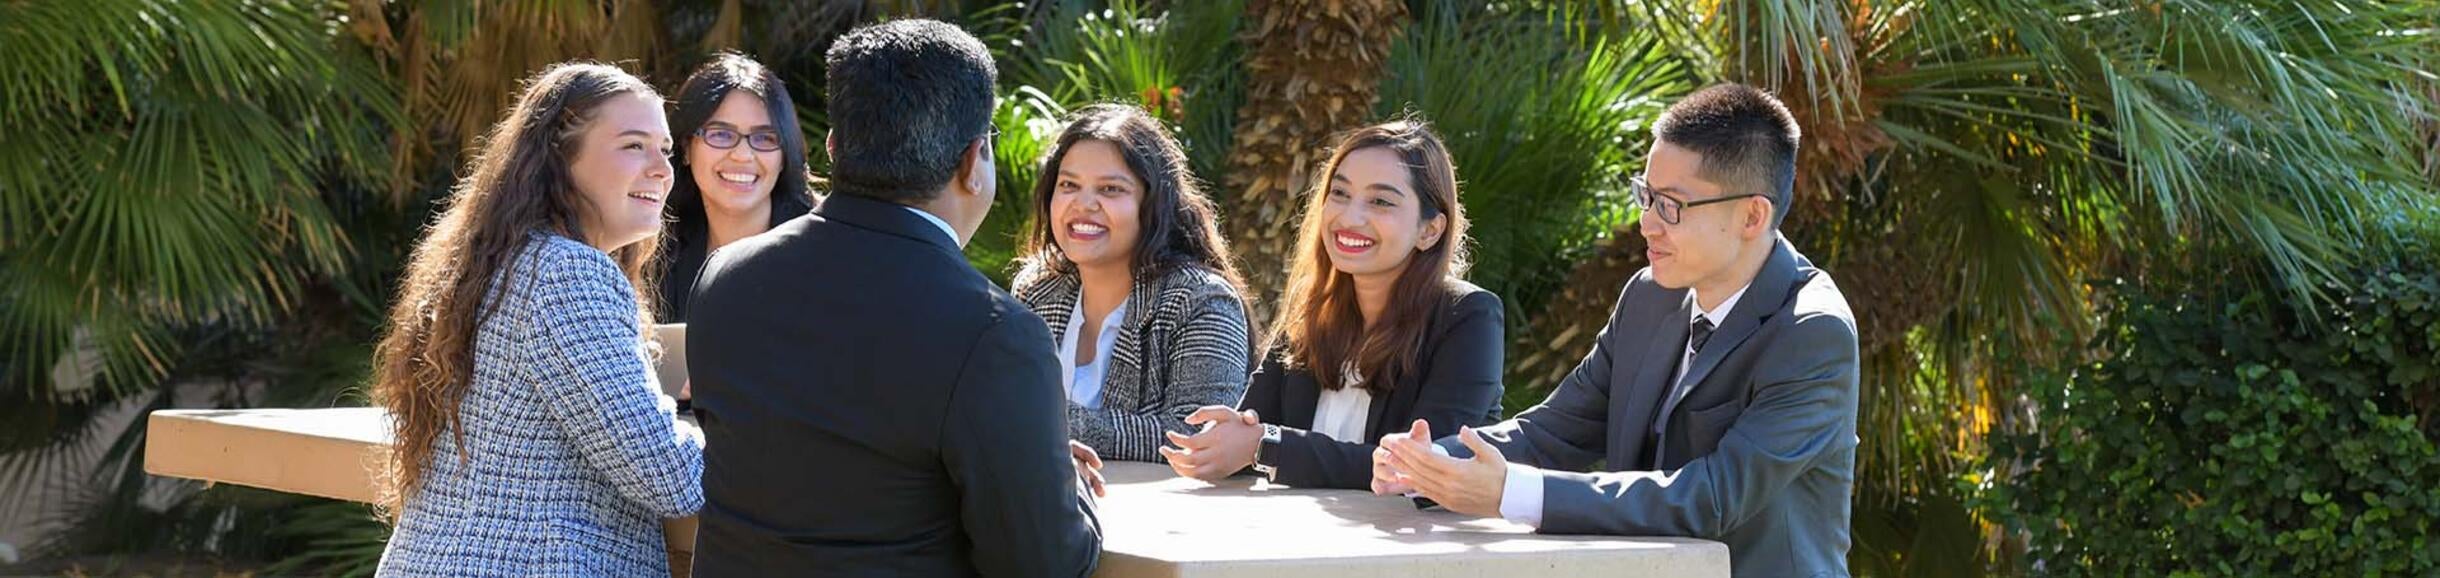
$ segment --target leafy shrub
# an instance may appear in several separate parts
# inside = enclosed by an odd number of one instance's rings
[[[1985,512],[2023,532],[2033,573],[2075,576],[2339,576],[2433,575],[2440,572],[2440,425],[2433,412],[2440,372],[2440,265],[2428,251],[2412,250],[2401,261],[2360,270],[2354,287],[2332,287],[2344,300],[2319,314],[2279,301],[2284,292],[2234,288],[2269,286],[2216,275],[2189,275],[2147,290],[2120,285],[2092,349],[2112,356],[2031,389],[2038,420],[2031,434],[1994,436],[1992,460],[2025,470],[1983,497]]]

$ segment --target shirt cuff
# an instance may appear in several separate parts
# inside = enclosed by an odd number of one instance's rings
[[[1539,528],[1541,524],[1544,511],[1543,505],[1544,493],[1543,473],[1537,468],[1511,462],[1507,467],[1500,510],[1501,517],[1509,521]]]

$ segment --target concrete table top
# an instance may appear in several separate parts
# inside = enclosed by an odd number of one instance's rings
[[[1365,491],[1296,489],[1242,476],[1214,484],[1175,476],[1165,465],[1111,461],[1105,470],[1110,494],[1098,502],[1106,542],[1098,577],[1117,578],[1473,577],[1728,577],[1728,549],[1717,542],[1677,538],[1536,535],[1526,526],[1435,510],[1417,510],[1407,498],[1375,496]],[[148,473],[365,502],[374,500],[372,469],[386,455],[389,437],[379,408],[167,410],[152,413],[144,463]],[[674,560],[694,553],[695,518],[671,520],[664,528]]]

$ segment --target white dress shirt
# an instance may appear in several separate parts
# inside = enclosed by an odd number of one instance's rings
[[[1541,470],[1532,466],[1511,462],[1504,480],[1500,516],[1512,522],[1539,527],[1543,516],[1544,484]],[[1709,319],[1715,331],[1724,324],[1745,291],[1750,285],[1742,287],[1719,305],[1707,311],[1701,308],[1699,295],[1689,288],[1689,297],[1696,305],[1685,322],[1691,326],[1698,317]],[[1691,388],[1694,384],[1682,383],[1696,355],[1690,338],[1673,378],[1673,390],[1664,393],[1663,403],[1679,389]],[[1656,419],[1653,424],[1654,432],[1658,431],[1665,419]]]
[[[1351,362],[1342,369],[1342,387],[1335,390],[1325,389],[1319,394],[1313,426],[1309,431],[1321,434],[1337,441],[1352,443],[1364,443],[1372,396],[1368,390],[1362,387],[1363,379]]]
[[[1127,308],[1123,302],[1103,319],[1098,332],[1092,361],[1082,365],[1076,363],[1076,351],[1085,314],[1082,309],[1082,295],[1077,298],[1078,308],[1069,317],[1058,347],[1058,355],[1064,374],[1070,400],[1089,409],[1099,409],[1104,378]]]
[[[912,207],[900,206],[938,227],[962,248],[964,242],[950,225],[940,217],[923,210]]]

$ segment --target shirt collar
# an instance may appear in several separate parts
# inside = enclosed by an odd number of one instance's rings
[[[958,244],[962,246],[962,241],[952,227],[941,218],[926,211],[912,207],[902,206],[900,207],[911,212],[936,226]]]
[[[1694,314],[1702,316],[1710,320],[1715,328],[1724,326],[1730,313],[1732,312],[1744,293],[1751,287],[1751,282],[1731,295],[1717,307],[1709,311],[1701,311],[1699,297],[1694,289],[1689,288],[1689,296],[1694,299],[1695,306]],[[1694,318],[1690,317],[1688,323],[1692,323]]]

